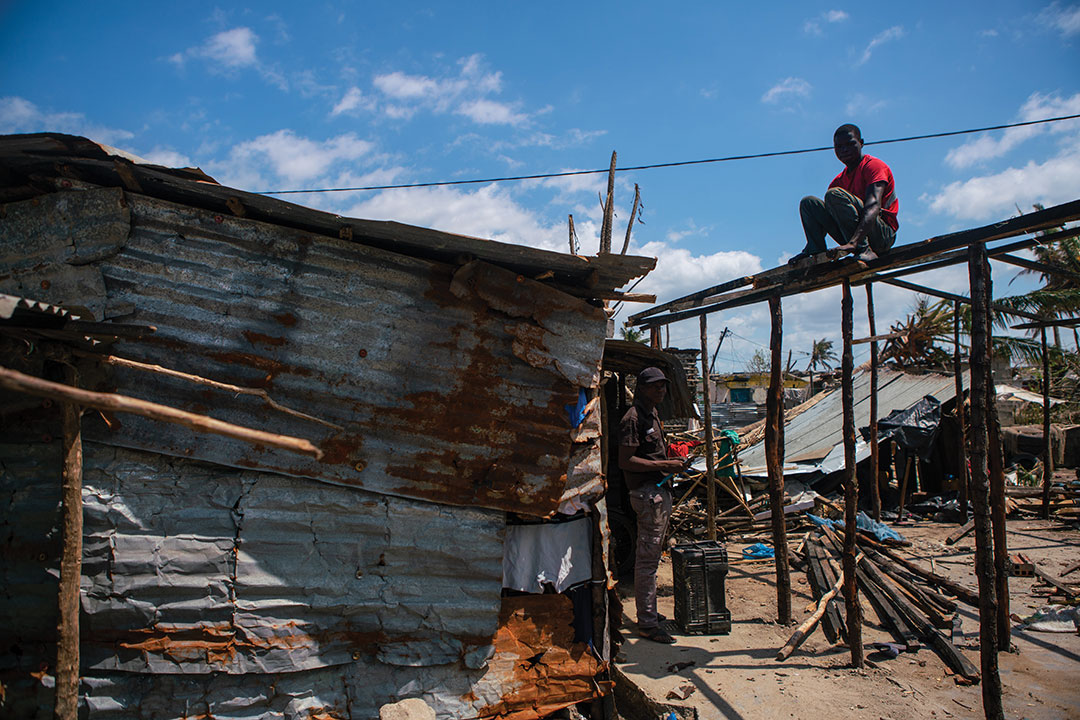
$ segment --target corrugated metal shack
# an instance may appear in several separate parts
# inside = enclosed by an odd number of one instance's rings
[[[386,222],[350,219],[220,186],[200,172],[145,165],[83,138],[44,134],[0,137],[0,294],[0,365],[31,377],[60,380],[73,368],[82,389],[143,399],[253,429],[311,441],[321,458],[129,414],[87,410],[82,420],[84,540],[81,586],[81,713],[90,718],[255,717],[370,718],[386,703],[419,696],[445,718],[535,717],[604,692],[607,569],[598,391],[607,320],[601,302],[656,261],[618,255],[570,256]],[[0,492],[3,498],[0,633],[4,714],[51,716],[56,639],[62,449],[58,402],[0,389]],[[586,629],[574,635],[574,604],[565,594],[503,595],[504,545],[509,517],[552,518],[582,513],[592,556],[587,558]]]

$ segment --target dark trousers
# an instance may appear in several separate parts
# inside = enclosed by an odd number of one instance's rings
[[[863,208],[863,201],[841,188],[830,188],[823,199],[812,196],[804,197],[800,204],[800,214],[807,243],[803,253],[817,253],[826,251],[825,234],[829,235],[840,244],[847,244],[858,225]],[[883,221],[879,215],[868,235],[869,246],[876,254],[881,254],[889,250],[895,241],[896,231]]]
[[[658,627],[656,576],[672,507],[672,494],[665,488],[650,487],[630,492],[630,503],[637,516],[637,537],[635,567],[635,595],[638,627],[644,629]]]

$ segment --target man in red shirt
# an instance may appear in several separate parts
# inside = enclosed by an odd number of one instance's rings
[[[862,153],[863,143],[860,128],[851,124],[844,124],[834,132],[834,152],[845,167],[832,182],[823,199],[812,196],[804,197],[800,204],[800,213],[807,244],[793,260],[826,250],[825,235],[830,235],[840,245],[840,249],[852,252],[862,261],[872,260],[888,251],[895,242],[898,206],[892,172],[883,161]]]

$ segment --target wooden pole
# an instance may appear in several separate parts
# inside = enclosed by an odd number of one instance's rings
[[[1004,720],[1001,696],[1001,682],[998,669],[997,610],[997,589],[994,575],[992,531],[990,517],[990,492],[987,468],[987,425],[986,380],[989,370],[987,319],[986,247],[976,241],[969,246],[969,278],[971,289],[972,328],[969,366],[971,370],[971,494],[975,523],[975,566],[979,592],[980,648],[984,713],[987,720]]]
[[[990,491],[991,522],[994,545],[994,562],[997,597],[997,637],[999,650],[1008,650],[1011,645],[1011,630],[1009,584],[1009,561],[1007,536],[1005,485],[1000,423],[996,403],[996,391],[993,373],[992,317],[990,309],[992,294],[992,275],[988,258],[985,264],[984,275],[986,279],[986,308],[985,313],[987,337],[986,397],[987,419],[987,466]]]
[[[638,184],[635,182],[635,191],[631,215],[628,223],[623,246],[620,254],[626,255],[630,241],[633,225],[635,220],[640,201],[640,192]]]
[[[165,422],[182,425],[197,431],[223,435],[258,445],[266,445],[320,458],[324,455],[321,450],[306,440],[243,427],[202,415],[143,400],[122,395],[89,391],[49,381],[6,368],[0,367],[0,387],[13,391],[113,412],[126,412]]]
[[[907,489],[909,480],[914,464],[914,456],[909,449],[904,450],[905,464],[903,474],[899,484],[899,494],[897,516],[895,523],[901,523],[903,519],[903,513]]]
[[[72,402],[61,402],[63,437],[62,514],[63,537],[58,596],[57,654],[54,717],[58,720],[75,720],[78,716],[78,690],[80,674],[80,630],[79,623],[83,520],[82,491],[83,450],[81,436],[81,408]],[[68,366],[67,379],[73,386],[77,381],[75,370]]]
[[[614,214],[613,202],[615,173],[617,160],[617,153],[613,150],[611,158],[608,180],[606,199],[603,206],[604,212],[601,231],[600,246],[599,250],[600,254],[609,254],[611,250],[612,229]]]
[[[870,459],[872,502],[872,510],[875,521],[881,522],[881,494],[879,472],[878,413],[878,344],[873,340],[870,344],[870,362],[871,366],[870,389],[870,418],[869,425],[871,454]],[[867,309],[870,337],[876,336],[876,326],[873,300],[872,283],[867,283],[865,287],[867,299]]]
[[[957,479],[959,486],[959,507],[962,517],[961,524],[967,523],[969,510],[968,463],[967,434],[965,424],[965,416],[960,338],[960,315],[961,305],[960,301],[954,301],[953,306],[954,317],[953,322],[954,353],[953,357],[956,404],[956,416],[959,427],[960,437],[960,455]]]
[[[784,625],[791,624],[791,598],[786,531],[784,516],[783,440],[782,367],[782,311],[780,297],[774,296],[769,299],[771,322],[771,363],[770,384],[767,396],[765,434],[766,460],[769,483],[769,493],[776,576],[778,621]]]
[[[577,255],[577,250],[575,242],[575,232],[573,215],[569,213],[568,220],[569,250],[571,255]]]
[[[856,448],[854,406],[852,342],[853,336],[853,306],[850,283],[846,278],[843,282],[842,313],[842,330],[843,340],[842,369],[843,434],[845,457],[844,483],[845,487],[845,533],[843,557],[844,592],[846,608],[846,622],[848,630],[848,641],[853,667],[860,668],[865,665],[861,630],[862,622],[862,613],[857,593],[856,552],[858,489],[856,475]]]
[[[711,403],[708,379],[708,363],[707,316],[703,314],[700,318],[700,330],[703,416],[706,457],[707,513],[707,536],[709,540],[716,540],[716,489],[714,480],[715,476],[715,452],[711,411]]]
[[[1041,329],[1041,345],[1042,361],[1043,429],[1044,440],[1043,455],[1042,518],[1049,519],[1050,514],[1050,499],[1053,477],[1053,462],[1051,428],[1050,383],[1049,352],[1048,354],[1046,327]]]

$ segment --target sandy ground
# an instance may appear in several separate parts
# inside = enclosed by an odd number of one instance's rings
[[[866,668],[853,669],[847,647],[831,645],[818,628],[790,658],[780,663],[773,658],[794,629],[776,624],[776,598],[772,564],[732,564],[727,581],[728,608],[732,614],[732,632],[725,636],[677,636],[676,645],[666,646],[637,638],[631,584],[620,583],[627,618],[621,670],[654,699],[669,704],[695,707],[701,719],[751,720],[781,718],[816,720],[838,715],[846,720],[983,718],[981,685],[961,686],[934,651],[928,647],[890,659],[868,647]],[[1080,719],[1080,635],[1022,631],[1014,624],[1014,652],[999,654],[1006,717],[1034,720]],[[1080,530],[1057,521],[1008,520],[1010,552],[1023,552],[1053,577],[1080,559]],[[943,540],[958,527],[952,524],[924,522],[898,528],[914,545],[904,551],[917,558],[934,558],[937,571],[976,588],[973,539],[970,535],[950,548]],[[1024,618],[1046,602],[1031,594],[1032,578],[1010,578],[1011,611]],[[959,603],[964,639],[956,641],[977,668],[979,664],[977,611]],[[808,616],[804,609],[812,600],[805,573],[792,569],[793,608],[796,624]],[[670,563],[666,555],[660,567],[660,613],[670,618],[675,616]],[[868,603],[864,602],[863,642],[892,641]],[[689,685],[693,692],[685,699],[668,698],[668,693]],[[737,559],[748,542],[728,544],[730,559]]]

